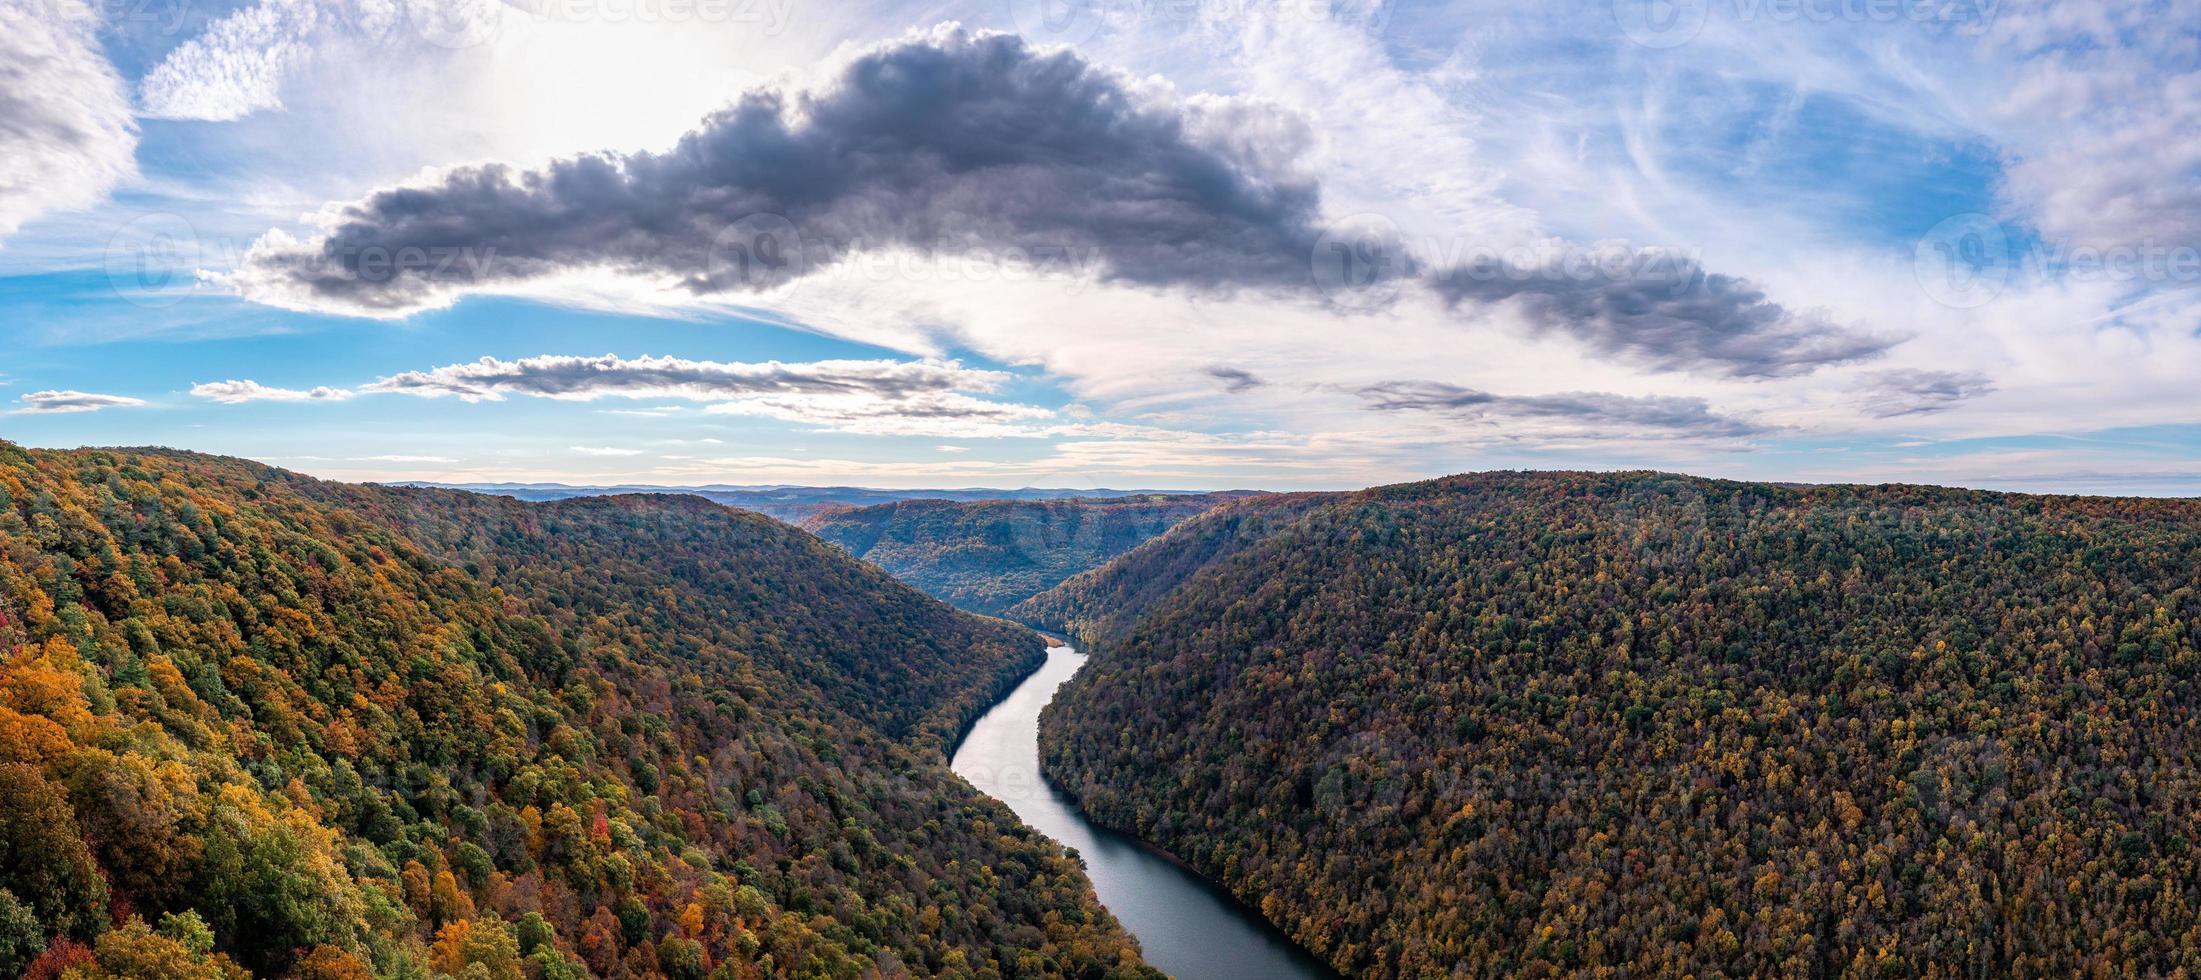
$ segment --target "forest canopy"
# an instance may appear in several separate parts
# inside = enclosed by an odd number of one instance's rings
[[[29,451],[0,442],[0,976],[91,977],[850,977],[915,973],[973,977],[1152,976],[1072,858],[948,772],[942,751],[968,719],[1044,655],[1031,633],[954,611],[789,526],[687,497],[629,496],[534,504],[451,491],[337,485],[238,460],[154,450]]]
[[[1262,498],[1219,509],[1017,608],[1016,616],[1079,635],[1096,653],[1042,718],[1044,768],[1098,819],[1159,844],[1220,881],[1348,975],[2176,975],[2201,969],[2201,831],[2194,724],[2201,688],[2201,501],[2010,495],[1935,488],[1765,485],[1650,474],[1498,473],[1336,494]]]

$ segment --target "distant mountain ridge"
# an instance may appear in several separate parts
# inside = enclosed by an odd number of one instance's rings
[[[1093,569],[1187,519],[1247,493],[1234,491],[1199,495],[1123,495],[1099,499],[957,501],[921,499],[824,512],[803,522],[804,527],[934,596],[971,611],[994,615],[1078,573]]]
[[[1136,497],[1159,495],[1188,496],[1202,493],[1193,491],[1038,488],[998,489],[994,488],[902,489],[838,486],[823,487],[788,484],[742,485],[718,484],[696,486],[628,485],[587,486],[552,483],[478,483],[452,484],[411,481],[391,485],[456,489],[536,501],[641,493],[696,495],[720,504],[761,513],[791,523],[799,523],[833,509],[868,506],[917,499],[961,501]]]

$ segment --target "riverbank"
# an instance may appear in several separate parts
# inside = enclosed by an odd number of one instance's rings
[[[1228,893],[1167,854],[1136,839],[1089,822],[1070,798],[1045,780],[1039,769],[1038,724],[1040,714],[1061,686],[1084,665],[1087,656],[1063,644],[1048,648],[1046,662],[973,723],[951,756],[951,768],[980,790],[1008,805],[1025,822],[1078,853],[1101,901],[1138,940],[1148,962],[1182,980],[1335,980],[1337,975]]]

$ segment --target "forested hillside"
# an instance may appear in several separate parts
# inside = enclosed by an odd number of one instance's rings
[[[1200,520],[1183,522],[1121,558],[1080,574],[1014,605],[1003,614],[1008,618],[1089,639],[1113,635],[1143,617],[1156,604],[1169,598],[1189,577],[1282,529],[1313,507],[1344,496],[1340,494],[1302,493],[1251,496],[1224,502],[1208,510]]]
[[[1318,498],[1296,513],[1243,505],[1197,519],[1023,610],[1089,610],[1149,575],[1177,585],[1080,628],[1098,654],[1055,702],[1042,726],[1046,768],[1100,819],[1154,841],[1224,882],[1318,953],[1354,975],[2183,975],[2201,968],[2201,807],[2193,806],[2201,728],[2201,504],[2191,501],[2020,496],[1912,487],[1786,487],[1654,475],[1487,474]]]
[[[804,523],[805,527],[930,594],[968,610],[995,614],[1074,575],[1091,569],[1235,495],[1214,494],[1034,501],[1004,500],[968,502],[913,500],[825,513]]]
[[[1042,654],[1029,634],[953,611],[785,525],[685,497],[621,497],[540,505],[452,492],[330,485],[243,461],[156,451],[26,451],[0,442],[0,915],[0,975],[397,977],[1150,976],[1073,861],[947,772],[941,748],[967,717]]]

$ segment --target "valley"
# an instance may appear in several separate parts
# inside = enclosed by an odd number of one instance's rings
[[[2196,921],[2200,817],[2183,808],[2201,637],[2201,505],[2181,500],[2024,496],[1937,488],[1775,485],[1642,473],[1484,473],[1361,491],[1028,502],[906,502],[824,518],[837,543],[691,495],[609,494],[536,502],[456,490],[330,483],[241,460],[162,450],[25,450],[0,443],[0,778],[9,789],[0,866],[0,965],[41,976],[120,975],[164,957],[189,976],[866,976],[1183,978],[1734,973],[1926,973],[1943,961],[1988,974],[2174,970],[2201,936],[2157,940],[2161,924]],[[1006,619],[961,612],[913,585]]]
[[[1074,575],[1091,570],[1185,520],[1247,494],[1219,493],[1195,495],[1150,495],[1054,500],[994,500],[980,501],[914,500],[823,512],[800,525],[924,591],[966,610],[995,616]]]
[[[1051,646],[1046,663],[978,720],[953,756],[952,768],[980,791],[1008,805],[1027,824],[1078,854],[1102,902],[1140,942],[1147,961],[1180,980],[1325,980],[1337,976],[1226,891],[1165,854],[1133,838],[1089,822],[1071,800],[1047,783],[1039,770],[1038,732],[1041,715],[1062,685],[1084,667],[1088,658],[1067,646]]]

